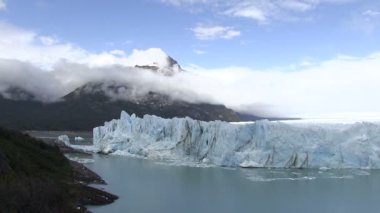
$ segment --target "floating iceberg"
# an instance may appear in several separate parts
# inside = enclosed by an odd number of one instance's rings
[[[142,118],[122,112],[119,120],[113,120],[100,127],[95,128],[93,132],[94,145],[99,152],[133,156],[159,160],[171,160],[221,166],[242,167],[304,168],[380,168],[380,122],[348,122],[344,123],[334,122],[326,123],[304,122],[285,122],[264,120],[255,122],[242,124],[217,121],[209,122],[198,121],[190,118],[182,118],[164,119],[156,116],[146,115]]]
[[[78,136],[73,139],[77,142],[86,140],[82,137]]]
[[[60,142],[64,143],[66,146],[70,146],[71,145],[70,142],[70,138],[66,135],[61,135],[59,136],[58,136],[57,140]]]

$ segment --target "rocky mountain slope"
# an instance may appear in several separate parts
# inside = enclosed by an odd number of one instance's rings
[[[125,85],[108,85],[104,87],[104,82],[99,83],[89,83],[64,96],[60,101],[49,103],[44,103],[31,99],[9,99],[0,95],[0,126],[4,126],[15,129],[30,130],[92,130],[95,126],[99,126],[105,121],[118,117],[122,110],[142,116],[145,114],[154,114],[165,118],[180,117],[189,117],[200,120],[209,121],[213,120],[236,121],[240,120],[236,113],[222,105],[218,105],[202,103],[192,103],[176,100],[172,100],[169,96],[153,92],[149,92],[143,96],[138,98],[114,99],[109,95],[121,90],[126,94],[132,89]],[[24,97],[28,97],[25,91],[22,91]],[[15,98],[20,95],[12,94]]]
[[[25,130],[91,130],[95,127],[101,125],[106,121],[118,117],[122,110],[141,116],[147,114],[156,115],[164,118],[183,117],[187,116],[194,119],[206,121],[220,120],[225,121],[241,121],[244,117],[222,105],[206,103],[195,103],[174,99],[168,95],[155,91],[150,91],[140,92],[143,88],[124,82],[100,80],[95,82],[88,82],[62,97],[58,101],[45,103],[39,101],[35,94],[20,87],[12,86],[0,93],[0,126],[4,126],[9,128]],[[163,60],[159,63],[153,62],[146,65],[135,65],[134,69],[138,72],[153,72],[162,76],[170,77],[184,71],[178,63],[168,55],[165,60]]]

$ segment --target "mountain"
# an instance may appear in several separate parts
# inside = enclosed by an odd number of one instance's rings
[[[28,91],[19,87],[11,86],[7,88],[2,94],[0,92],[0,96],[1,96],[8,99],[17,100],[33,100],[35,99],[35,95],[34,95]]]
[[[132,113],[142,116],[146,114],[153,114],[160,115],[167,118],[178,117],[191,117],[195,119],[208,121],[213,120],[238,121],[239,117],[231,110],[222,105],[209,104],[205,103],[191,103],[173,99],[166,95],[151,91],[150,91],[145,94],[136,95],[135,92],[136,89],[124,84],[118,84],[114,82],[100,82],[96,83],[89,83],[79,88],[65,96],[63,98],[65,102],[73,104],[75,106],[89,106],[85,108],[88,108],[94,111],[94,113],[99,115],[103,112],[111,113],[117,117],[123,108]]]
[[[118,117],[122,110],[141,116],[147,114],[156,115],[164,118],[183,117],[189,117],[197,120],[208,121],[219,120],[231,122],[241,121],[247,118],[255,118],[257,117],[242,116],[223,105],[204,103],[192,103],[180,100],[176,100],[165,94],[160,93],[156,91],[143,91],[147,88],[143,88],[123,82],[111,81],[98,81],[94,82],[89,82],[77,88],[54,102],[41,102],[37,95],[21,87],[11,86],[0,92],[0,126],[16,129],[25,130],[91,130],[95,127],[101,125],[106,121]],[[162,54],[157,60],[155,58],[150,64],[144,60],[139,64],[134,65],[134,69],[139,72],[153,72],[159,75],[167,76],[168,78],[181,72],[186,72],[181,67],[178,62],[168,55]]]
[[[238,121],[240,120],[236,113],[222,105],[209,104],[205,103],[190,103],[171,99],[169,96],[151,91],[140,97],[133,97],[126,95],[124,99],[116,99],[111,96],[131,94],[133,89],[127,85],[120,85],[113,83],[97,82],[95,83],[88,83],[61,98],[60,101],[49,103],[42,103],[31,98],[27,99],[10,99],[0,95],[0,126],[4,126],[9,128],[25,130],[91,130],[95,127],[101,125],[106,121],[118,117],[121,111],[125,110],[140,116],[147,114],[154,114],[165,118],[182,117],[190,117],[194,119],[208,121],[214,120],[233,121]],[[18,94],[12,94],[14,97]]]
[[[172,76],[180,72],[182,72],[184,71],[177,61],[172,58],[173,57],[167,56],[166,57],[163,63],[160,64],[156,62],[151,63],[153,64],[143,65],[135,65],[135,68],[145,69],[146,70],[150,70],[156,73],[162,74],[166,76]]]

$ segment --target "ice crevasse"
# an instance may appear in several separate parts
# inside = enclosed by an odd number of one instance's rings
[[[164,119],[156,116],[146,115],[142,118],[122,112],[120,119],[107,122],[102,126],[94,128],[93,133],[94,145],[99,152],[142,157],[150,159],[158,159],[207,164],[220,166],[243,167],[303,168],[367,168],[376,169],[380,168],[380,122],[327,123],[286,122],[262,120],[250,123],[236,124],[219,121],[206,122],[185,118]]]

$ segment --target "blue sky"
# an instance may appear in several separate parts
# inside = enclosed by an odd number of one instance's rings
[[[210,0],[133,0],[129,1],[119,0],[104,1],[98,0],[5,0],[6,8],[0,14],[0,19],[17,26],[35,31],[43,35],[54,36],[60,40],[72,43],[92,52],[100,52],[105,50],[120,49],[130,53],[134,49],[160,48],[184,64],[194,64],[208,68],[234,66],[250,67],[259,69],[285,66],[306,61],[321,61],[330,59],[339,55],[364,56],[380,50],[380,1],[371,0],[286,0],[287,6],[275,0],[234,0],[230,1]],[[203,29],[204,37],[197,37],[196,30]],[[225,36],[230,31],[235,32],[231,37]],[[212,30],[220,32],[214,34],[206,30]]]

